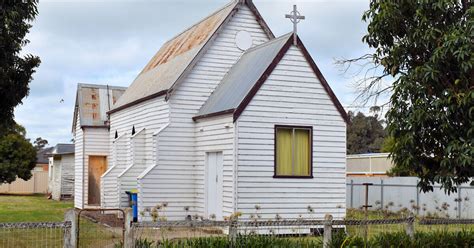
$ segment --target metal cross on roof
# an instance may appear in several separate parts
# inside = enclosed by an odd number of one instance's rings
[[[294,42],[295,45],[297,45],[297,25],[300,21],[305,19],[305,16],[302,16],[299,11],[298,13],[297,6],[295,5],[293,5],[293,10],[290,14],[286,14],[285,17],[286,18],[290,19],[290,20],[293,24]]]

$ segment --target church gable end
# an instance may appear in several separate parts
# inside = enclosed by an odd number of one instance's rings
[[[312,72],[312,76],[315,76],[329,97],[339,113],[346,122],[348,121],[347,114],[307,50],[299,38],[293,34],[288,34],[261,45],[246,52],[226,76],[221,84],[211,96],[204,106],[200,110],[197,116],[193,117],[194,120],[224,114],[233,113],[234,117],[234,121],[236,121],[258,91],[267,80],[269,76],[287,53],[291,47],[300,51],[301,57]]]
[[[235,0],[191,27],[164,44],[154,57],[149,62],[109,113],[113,113],[150,99],[171,93],[176,90],[178,84],[185,79],[192,69],[214,42],[219,35],[223,35],[224,27],[229,27],[228,22],[240,11],[246,12],[252,16],[250,23],[244,23],[239,27],[243,27],[247,24],[250,26],[255,23],[257,27],[248,27],[254,31],[263,32],[266,38],[273,38],[275,37],[261,17],[251,0],[243,1]],[[241,21],[245,22],[249,21],[245,16]],[[253,41],[258,44],[258,39]],[[235,39],[235,32],[232,39]]]

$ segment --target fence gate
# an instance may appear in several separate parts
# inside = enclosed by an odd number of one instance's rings
[[[124,217],[125,219],[125,214],[123,210],[119,209],[84,209],[79,211],[77,225],[77,247],[123,247],[124,242],[125,224]]]

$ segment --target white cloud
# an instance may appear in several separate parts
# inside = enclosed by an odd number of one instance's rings
[[[40,136],[49,140],[52,144],[69,141],[71,137],[70,131],[77,83],[93,83],[128,86],[142,68],[166,40],[167,40],[229,1],[225,0],[172,0],[133,0],[97,0],[93,1],[75,0],[44,0],[39,3],[39,14],[28,37],[31,42],[22,53],[30,53],[40,56],[42,63],[34,77],[29,97],[16,110],[16,120],[27,127],[28,137],[33,138]],[[351,105],[354,94],[350,83],[352,79],[341,75],[339,69],[334,63],[334,58],[354,57],[369,51],[360,40],[367,26],[361,20],[362,13],[368,6],[368,0],[321,1],[279,0],[253,0],[275,34],[279,35],[292,31],[292,24],[283,16],[292,10],[292,5],[297,3],[301,13],[307,17],[299,26],[299,33],[313,57],[343,105]]]

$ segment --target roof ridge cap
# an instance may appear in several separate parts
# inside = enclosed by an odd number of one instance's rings
[[[100,84],[82,83],[77,83],[78,88],[96,87],[97,88],[106,88],[108,87],[110,89],[127,89],[127,87],[123,86],[117,86],[106,84]]]

